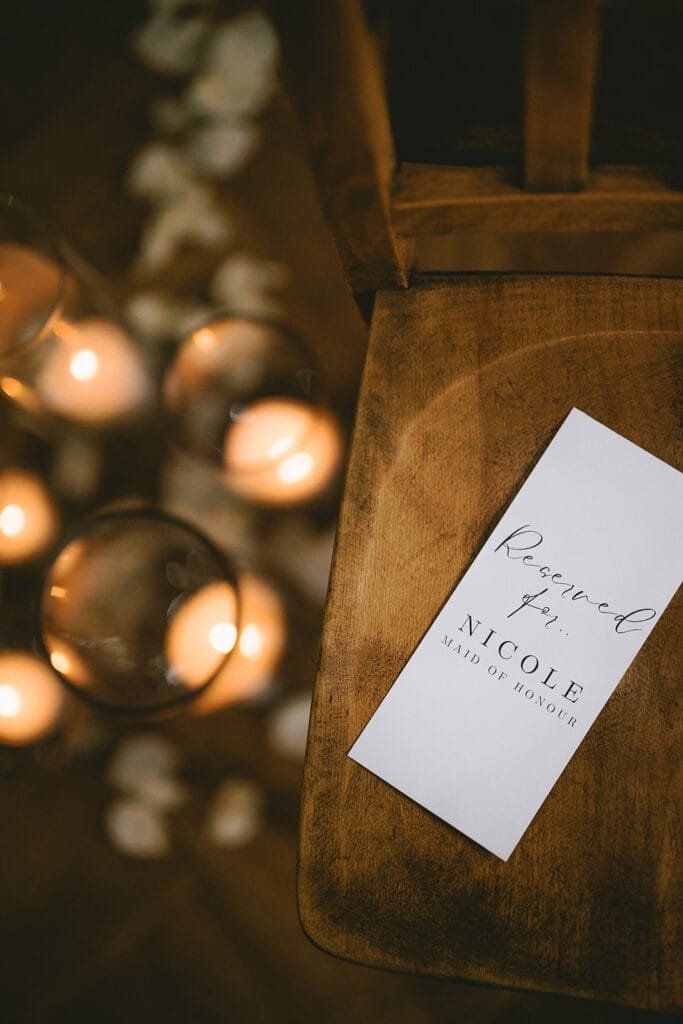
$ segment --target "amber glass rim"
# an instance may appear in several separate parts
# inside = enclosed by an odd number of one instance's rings
[[[160,718],[199,697],[213,682],[229,661],[238,644],[242,611],[239,584],[239,574],[233,561],[200,529],[183,518],[154,506],[143,505],[109,509],[96,512],[82,520],[64,534],[57,545],[51,551],[43,570],[36,611],[35,636],[35,648],[52,669],[61,683],[79,699],[103,712],[127,718]],[[235,591],[235,615],[237,631],[237,639],[234,646],[203,685],[166,701],[160,706],[141,707],[112,704],[94,697],[85,689],[73,683],[52,666],[49,653],[44,638],[42,616],[43,601],[51,568],[64,550],[87,531],[105,522],[134,518],[152,520],[176,526],[191,534],[209,550]]]
[[[297,350],[302,359],[302,371],[310,373],[313,383],[308,389],[302,385],[291,393],[284,393],[265,391],[254,395],[253,399],[236,404],[229,414],[230,421],[235,422],[250,406],[263,400],[279,398],[307,403],[313,411],[324,413],[329,411],[329,401],[318,362],[306,337],[297,327],[284,318],[237,307],[220,307],[201,317],[184,333],[165,370],[164,377],[174,366],[179,354],[187,342],[200,331],[227,320],[242,321],[261,325],[278,332]],[[189,451],[175,438],[171,429],[168,433],[168,443],[179,455],[206,462],[207,458],[197,451]],[[240,470],[231,470],[230,475],[240,479],[268,468],[272,464],[268,459],[263,462]],[[307,432],[298,441],[304,445],[315,431],[315,420],[313,416]],[[165,401],[162,396],[163,419],[168,425],[171,421]]]
[[[52,324],[61,314],[65,298],[69,273],[69,268],[59,241],[36,211],[12,193],[0,193],[0,208],[16,213],[39,242],[34,245],[27,243],[27,247],[47,255],[55,264],[59,271],[59,280],[51,307],[39,329],[29,338],[13,346],[0,351],[0,365],[22,353],[41,343],[49,332]]]

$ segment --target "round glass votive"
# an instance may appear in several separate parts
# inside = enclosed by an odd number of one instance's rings
[[[334,415],[320,403],[312,358],[304,342],[286,326],[270,320],[238,315],[223,315],[195,330],[184,340],[165,375],[162,390],[165,411],[171,437],[182,450],[215,466],[227,488],[245,500],[266,505],[289,505],[311,500],[327,489],[339,468],[343,449],[342,432]]]
[[[78,695],[105,709],[131,714],[157,714],[196,697],[214,679],[235,646],[239,628],[239,603],[236,576],[225,556],[192,525],[154,508],[117,509],[95,516],[65,540],[47,570],[42,592],[40,634],[46,656],[57,673]]]
[[[38,742],[54,730],[59,723],[65,704],[65,694],[54,672],[44,661],[30,653],[18,650],[5,650],[0,652],[0,744],[11,746],[24,746]]]
[[[12,196],[0,197],[0,393],[36,417],[50,416],[92,427],[104,427],[138,417],[151,404],[153,393],[149,372],[137,346],[122,325],[111,302],[85,264],[61,244],[54,240],[35,213]]]

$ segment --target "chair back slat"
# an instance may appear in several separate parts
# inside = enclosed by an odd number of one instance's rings
[[[348,279],[355,292],[386,286],[406,286],[407,243],[396,240],[392,219],[391,190],[396,162],[377,41],[368,24],[360,0],[335,0],[322,4],[314,0],[304,0],[296,4],[283,3],[281,10],[274,8],[284,52],[287,89],[302,126],[320,198]]]
[[[407,285],[411,261],[426,237],[451,234],[680,231],[683,227],[683,191],[676,176],[676,124],[668,125],[669,140],[656,151],[668,162],[646,161],[637,123],[615,149],[614,139],[605,149],[618,154],[619,163],[590,162],[591,149],[603,156],[600,136],[591,137],[602,25],[606,50],[613,52],[614,16],[604,0],[525,0],[526,14],[523,71],[519,81],[524,143],[517,165],[480,164],[474,158],[466,165],[400,163],[394,143],[378,27],[369,21],[368,8],[376,19],[381,5],[367,5],[360,0],[304,0],[297,4],[271,0],[280,27],[289,92],[303,128],[320,196],[350,286],[355,291]],[[634,16],[655,27],[653,38],[661,40],[662,24],[680,24],[675,18],[657,20],[658,5],[633,1]],[[631,70],[622,48],[617,66],[610,65],[611,96],[614,101],[614,81],[625,81]],[[434,34],[439,32],[443,9],[435,3]],[[651,103],[662,103],[661,83],[653,87]],[[389,27],[396,10],[386,3],[383,11]],[[449,125],[449,133],[457,135],[458,125]],[[443,110],[444,97],[433,98]]]
[[[546,0],[528,0],[524,68],[524,179],[526,188],[533,191],[571,191],[585,186],[589,171],[589,153],[599,40],[599,5],[597,0],[561,0],[551,3]]]

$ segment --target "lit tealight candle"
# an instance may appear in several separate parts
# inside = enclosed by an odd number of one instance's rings
[[[237,493],[246,498],[267,504],[288,504],[303,501],[321,492],[329,483],[339,464],[342,451],[342,438],[338,423],[330,413],[294,399],[273,398],[260,400],[245,409],[227,431],[224,444],[224,457],[227,484]]]
[[[54,342],[36,376],[36,391],[48,409],[66,418],[90,424],[106,423],[125,418],[140,409],[148,399],[150,387],[147,369],[138,351],[128,336],[114,323],[98,319],[87,319],[74,324],[59,319],[53,326]]]
[[[27,745],[36,742],[52,731],[57,724],[64,706],[64,695],[59,683],[51,669],[36,656],[23,652],[4,651],[0,655],[0,744],[15,746]]]
[[[170,618],[165,639],[165,656],[169,671],[177,682],[191,688],[201,687],[214,675],[227,655],[232,651],[237,640],[237,604],[235,591],[231,585],[225,582],[216,581],[206,585],[184,600]]]
[[[283,653],[286,639],[286,619],[283,604],[278,594],[263,580],[250,573],[240,578],[239,584],[241,603],[241,626],[235,651],[208,688],[193,704],[192,711],[201,714],[211,712],[237,701],[252,697],[261,692],[270,681]]]
[[[53,539],[57,530],[58,519],[54,504],[41,480],[33,474],[15,469],[8,469],[0,473],[0,564],[16,564],[27,561],[43,552]]]

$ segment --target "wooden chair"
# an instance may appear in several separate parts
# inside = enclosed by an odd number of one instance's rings
[[[577,995],[666,1010],[682,1005],[676,933],[680,895],[677,749],[681,748],[675,720],[676,609],[672,604],[575,755],[508,863],[502,862],[355,764],[345,755],[548,439],[574,404],[668,462],[676,461],[675,371],[680,354],[683,290],[676,279],[578,275],[410,274],[415,249],[427,235],[474,232],[660,231],[683,228],[683,197],[658,170],[635,166],[591,166],[589,148],[600,24],[599,6],[589,0],[533,1],[527,7],[524,61],[524,181],[508,167],[396,165],[378,44],[358,0],[293,5],[279,18],[290,90],[307,138],[320,194],[352,289],[377,291],[340,521],[307,749],[300,838],[299,900],[302,923],[312,941],[337,956],[369,965],[496,985]]]

